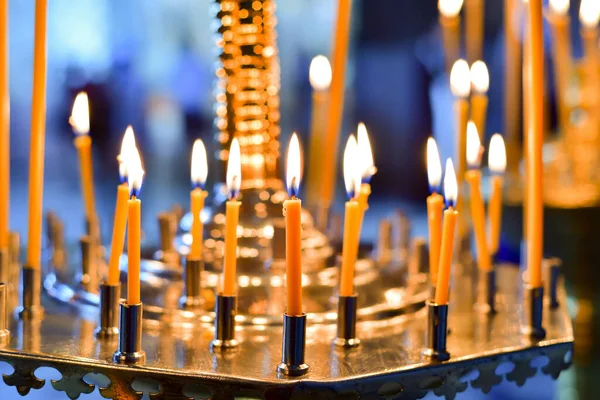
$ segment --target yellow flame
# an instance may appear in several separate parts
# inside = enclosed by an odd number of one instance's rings
[[[191,174],[191,180],[193,185],[198,185],[203,186],[206,182],[208,171],[206,150],[202,140],[198,139],[194,142],[192,151]]]
[[[354,135],[350,134],[345,148],[343,162],[343,169],[345,186],[348,197],[356,197],[360,191],[361,181],[361,172],[360,165],[357,161],[358,151],[358,145]]]
[[[446,169],[444,179],[444,194],[447,202],[451,204],[456,204],[458,196],[458,188],[456,176],[452,160],[449,157],[446,162]]]
[[[480,163],[481,147],[481,143],[477,129],[477,128],[473,121],[469,121],[467,127],[467,133],[466,154],[467,164],[471,167],[479,167]]]
[[[468,97],[470,93],[471,84],[470,77],[470,71],[468,63],[463,59],[458,59],[454,64],[451,70],[450,79],[450,84],[452,93],[456,97]]]
[[[427,143],[427,166],[428,180],[430,188],[435,189],[439,187],[441,182],[442,176],[442,169],[441,162],[437,145],[435,139],[429,137]]]
[[[460,12],[463,5],[463,0],[438,0],[438,8],[441,14],[446,17],[456,17]]]
[[[581,24],[585,27],[589,29],[594,29],[597,27],[600,17],[600,3],[596,0],[582,0],[580,5],[579,16]]]
[[[241,175],[241,163],[240,146],[237,138],[233,138],[230,149],[227,167],[226,182],[229,193],[235,197],[239,194],[241,183],[242,176]]]
[[[483,61],[475,61],[471,67],[470,72],[471,83],[474,90],[479,93],[484,94],[488,92],[489,86],[490,81],[488,69],[486,65]]]
[[[90,130],[89,115],[89,103],[87,94],[85,92],[81,92],[77,94],[74,102],[71,115],[69,119],[69,122],[77,135],[88,135]]]
[[[490,170],[495,173],[500,174],[504,173],[507,163],[505,144],[503,138],[500,134],[496,133],[492,137],[490,141],[488,159],[488,165]]]
[[[134,147],[127,150],[126,157],[125,156],[127,166],[128,176],[128,184],[131,192],[132,191],[138,192],[141,188],[144,175],[145,172],[143,168],[141,158],[137,147]]]
[[[332,77],[332,71],[330,63],[327,57],[322,55],[318,55],[312,59],[309,70],[309,79],[312,86],[314,90],[327,90],[330,85]]]
[[[358,125],[357,135],[358,157],[359,157],[358,162],[360,163],[361,177],[364,178],[369,178],[376,173],[376,169],[374,163],[373,157],[372,150],[369,137],[366,127],[364,123],[360,122]]]
[[[565,15],[568,13],[570,6],[570,0],[550,0],[549,2],[550,8],[552,12],[558,15]]]
[[[127,176],[127,166],[126,157],[131,154],[136,147],[136,143],[133,129],[130,124],[126,129],[122,141],[120,153],[117,157],[119,164],[119,173],[121,177]]]
[[[301,158],[299,141],[296,133],[293,134],[288,147],[286,162],[286,180],[288,192],[293,193],[297,197],[301,178]]]

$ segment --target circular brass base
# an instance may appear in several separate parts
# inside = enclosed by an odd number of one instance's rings
[[[239,341],[236,339],[224,340],[214,339],[211,343],[211,350],[215,351],[228,350],[233,349],[239,346]]]
[[[434,360],[441,361],[446,361],[450,359],[450,355],[451,354],[446,351],[437,351],[433,349],[429,348],[427,348],[422,351],[422,354]]]
[[[344,348],[354,348],[359,346],[361,342],[359,338],[352,338],[348,339],[342,338],[335,338],[333,342],[335,346],[341,347]]]
[[[119,333],[119,328],[115,326],[116,327],[110,327],[98,328],[96,331],[96,337],[99,339],[110,339],[118,337]]]
[[[113,356],[113,362],[120,364],[125,364],[129,365],[134,364],[141,364],[145,362],[146,358],[146,353],[142,350],[138,352],[126,352],[116,351]]]
[[[301,376],[307,373],[309,369],[309,365],[305,363],[298,365],[289,365],[284,363],[280,363],[277,367],[277,372],[282,375],[291,376]]]

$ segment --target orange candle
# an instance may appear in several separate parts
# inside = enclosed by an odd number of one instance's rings
[[[466,16],[465,14],[466,22],[466,27],[465,31],[467,60],[471,63],[482,58],[483,37],[484,29],[484,8],[485,4],[484,0],[466,0]]]
[[[141,202],[139,198],[144,172],[138,150],[136,149],[130,157],[127,157],[128,183],[131,197],[128,201],[128,229],[127,233],[128,237],[128,263],[127,286],[127,303],[132,305],[141,303],[140,290],[140,265],[141,257],[140,253],[141,241]]]
[[[468,99],[471,87],[469,66],[465,60],[460,59],[455,62],[450,75],[450,82],[451,90],[455,98],[454,108],[455,114],[455,123],[456,129],[455,134],[457,135],[456,146],[456,158],[458,166],[458,177],[459,183],[462,183],[466,169],[466,131],[469,113],[469,104]]]
[[[290,198],[283,203],[283,213],[285,217],[286,239],[286,285],[287,303],[286,314],[294,316],[302,315],[302,246],[301,235],[302,231],[301,226],[301,200],[298,198],[301,175],[301,161],[299,141],[296,134],[294,133],[289,144],[287,156],[287,163],[286,180],[288,191]]]
[[[442,169],[441,162],[436,142],[433,138],[429,138],[427,144],[427,164],[428,180],[431,194],[427,199],[428,233],[429,233],[429,254],[430,278],[432,286],[436,286],[440,256],[440,252],[442,237],[442,216],[444,205],[444,201],[443,196],[439,194],[442,175]]]
[[[585,57],[584,62],[586,73],[586,78],[585,85],[588,89],[587,92],[590,96],[588,102],[591,108],[590,112],[592,129],[592,136],[597,137],[600,128],[598,112],[600,112],[600,53],[598,49],[598,22],[600,18],[600,4],[595,0],[582,0],[579,13],[580,22],[582,26],[581,33]]]
[[[226,181],[229,194],[229,199],[226,203],[225,249],[223,270],[222,291],[222,296],[234,296],[236,293],[236,274],[237,252],[237,229],[239,221],[239,211],[241,204],[237,199],[241,185],[241,160],[239,143],[236,137],[232,141],[228,160]]]
[[[206,151],[202,140],[198,139],[193,144],[191,171],[191,180],[193,189],[190,193],[190,200],[192,216],[193,218],[191,231],[192,235],[192,242],[189,255],[191,259],[202,259],[203,233],[203,226],[201,218],[201,213],[204,207],[204,202],[208,192],[203,190],[206,182],[208,172]]]
[[[528,172],[527,197],[527,260],[529,285],[534,288],[542,287],[541,267],[543,255],[543,197],[542,192],[543,168],[542,151],[544,131],[543,120],[544,72],[543,34],[542,17],[542,0],[529,0],[528,15],[530,44],[529,49],[530,74],[528,81],[529,90],[530,112],[527,148],[528,155],[526,164]]]
[[[120,258],[123,251],[127,221],[129,193],[127,166],[125,160],[136,152],[134,134],[132,128],[128,127],[124,135],[119,156],[117,157],[119,161],[119,172],[121,184],[118,186],[111,244],[111,252],[109,258],[109,267],[107,284],[112,285],[117,285],[120,281]]]
[[[352,296],[354,293],[354,274],[355,266],[358,254],[358,247],[360,239],[361,207],[356,198],[360,190],[361,182],[361,170],[357,161],[358,151],[356,139],[351,134],[345,147],[343,167],[344,171],[344,178],[348,200],[345,205],[344,231],[343,238],[342,261],[340,275],[340,285],[339,294],[342,296]]]
[[[446,200],[448,207],[444,212],[441,249],[440,254],[440,259],[435,295],[435,304],[444,305],[448,303],[449,293],[450,275],[452,263],[452,256],[454,244],[454,238],[456,223],[458,216],[458,212],[454,208],[458,195],[458,187],[453,165],[451,159],[448,159],[446,163],[446,171],[444,179],[444,189]]]
[[[489,168],[492,174],[491,181],[491,194],[488,207],[489,229],[489,249],[491,255],[496,255],[499,248],[501,228],[503,188],[503,175],[505,171],[507,163],[506,156],[506,151],[503,138],[500,134],[494,134],[491,139],[489,152],[488,163]]]
[[[309,79],[312,89],[312,111],[311,116],[310,149],[309,153],[310,161],[308,164],[308,175],[306,181],[306,196],[310,210],[315,210],[318,206],[318,200],[321,196],[322,185],[321,174],[324,162],[323,147],[325,136],[325,130],[327,122],[327,109],[329,98],[329,92],[332,76],[331,66],[327,57],[321,55],[314,57],[310,65]]]
[[[327,155],[323,158],[324,164],[321,172],[322,180],[321,205],[323,209],[329,209],[333,201],[335,187],[336,165],[337,160],[336,157],[343,117],[344,95],[347,58],[349,43],[351,14],[352,6],[352,0],[338,0],[338,12],[334,40],[332,60],[332,76],[330,93],[329,110],[327,114],[327,130],[322,154]]]
[[[438,5],[438,9],[440,13],[439,22],[442,29],[442,38],[445,55],[447,72],[448,70],[449,72],[453,64],[460,56],[460,14],[463,4],[463,0],[439,0]]]
[[[521,22],[522,0],[505,0],[504,14],[505,54],[506,59],[504,73],[505,82],[504,105],[504,121],[507,150],[510,155],[508,158],[511,162],[508,167],[511,174],[516,175],[521,157],[521,142],[520,135],[521,129],[520,125],[521,119],[521,90],[522,68],[521,29]]]
[[[89,133],[90,128],[89,119],[89,106],[88,97],[85,92],[80,92],[76,97],[74,102],[71,116],[69,121],[75,133],[74,145],[78,151],[80,164],[80,171],[81,187],[86,217],[90,221],[94,219],[96,214],[95,207],[93,176],[93,170],[92,151],[91,146],[92,142]]]
[[[486,272],[492,270],[492,265],[487,242],[485,210],[484,203],[481,191],[481,176],[480,165],[482,150],[481,143],[474,122],[469,122],[467,130],[467,161],[470,169],[466,173],[465,178],[469,185],[470,191],[470,196],[471,214],[475,236],[477,252],[477,262],[478,266],[481,270]]]
[[[29,173],[29,205],[27,267],[39,270],[41,261],[42,217],[44,169],[45,134],[46,110],[46,34],[47,0],[35,0],[35,21],[34,66],[32,105],[31,114],[31,139]]]
[[[0,0],[0,249],[8,249],[9,245],[10,205],[10,103],[8,61],[9,57],[8,48],[8,0]]]
[[[471,101],[471,119],[475,124],[479,133],[481,141],[485,139],[485,129],[487,116],[488,100],[487,92],[489,88],[489,75],[487,67],[485,63],[481,61],[477,61],[471,65],[470,74],[472,90]]]
[[[569,116],[566,99],[572,67],[572,57],[570,33],[570,18],[568,13],[570,4],[570,0],[550,0],[549,5],[550,10],[547,17],[551,27],[552,35],[553,60],[555,68],[555,83],[557,90],[557,105],[560,125],[563,130],[567,128]]]

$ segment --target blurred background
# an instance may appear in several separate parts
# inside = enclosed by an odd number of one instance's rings
[[[159,237],[155,214],[177,203],[187,204],[189,193],[189,163],[193,139],[202,138],[211,154],[221,150],[214,139],[213,81],[217,53],[215,47],[215,22],[211,13],[212,1],[184,0],[50,0],[48,6],[48,101],[44,210],[53,210],[65,221],[66,238],[75,241],[83,229],[83,207],[80,196],[77,156],[68,119],[75,94],[83,89],[89,93],[98,214],[101,220],[111,221],[118,177],[117,156],[125,126],[132,124],[145,164],[143,228],[148,237]],[[438,139],[443,159],[453,154],[453,100],[446,75],[436,0],[355,0],[352,19],[352,38],[348,66],[345,113],[341,144],[362,120],[369,130],[378,171],[372,182],[373,194],[364,235],[374,239],[378,220],[400,207],[413,218],[415,234],[425,234],[425,199],[427,192],[424,152],[427,136],[434,135]],[[297,131],[305,145],[308,141],[311,95],[308,72],[311,59],[318,54],[329,55],[337,0],[279,1],[277,5],[279,55],[281,64],[281,141],[286,144],[291,133]],[[10,1],[11,165],[11,227],[25,236],[27,221],[27,184],[33,53],[33,0]],[[596,348],[598,323],[594,321],[595,291],[578,290],[576,279],[571,280],[571,310],[577,318],[577,344],[584,346],[576,359],[576,367],[562,374],[558,382],[540,375],[519,389],[513,382],[505,382],[487,395],[469,390],[457,397],[463,399],[564,399],[591,398],[592,384],[585,378],[598,372],[598,361],[587,355]],[[552,248],[548,255],[564,257],[566,267],[578,270],[574,275],[585,278],[598,265],[594,243],[594,221],[600,219],[594,208],[579,210],[547,210],[547,227],[562,234],[562,239],[549,238]],[[504,58],[503,1],[485,1],[485,34],[484,59],[490,71],[489,110],[486,135],[504,131]],[[575,58],[581,56],[576,13],[579,1],[572,1],[572,35]],[[503,240],[503,253],[508,260],[517,261],[519,239]],[[30,393],[31,398],[63,398],[48,385],[41,390]],[[221,176],[221,164],[212,161],[209,168],[209,186]],[[0,383],[0,399],[17,398],[16,391]],[[340,175],[335,207],[340,211],[344,197]],[[507,231],[520,232],[520,220],[505,221]],[[106,238],[112,226],[105,222],[100,226]],[[552,79],[548,79],[548,96],[553,97]],[[0,362],[0,373],[11,369]],[[550,129],[555,119],[551,105]],[[97,391],[84,398],[99,398]],[[549,74],[554,66],[547,62]]]

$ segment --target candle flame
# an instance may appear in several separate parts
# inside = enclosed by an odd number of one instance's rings
[[[597,27],[600,17],[600,3],[596,0],[582,0],[580,6],[579,15],[580,21],[583,26],[588,29],[594,29]]]
[[[485,63],[479,60],[480,61],[475,61],[471,67],[470,72],[471,84],[474,90],[478,93],[483,94],[487,93],[489,86],[490,81],[488,69]]]
[[[365,183],[370,183],[371,177],[378,171],[374,164],[372,150],[368,133],[364,123],[360,122],[358,125],[357,144],[358,154],[361,172],[362,182]]]
[[[241,161],[240,146],[237,138],[234,138],[231,143],[227,167],[226,182],[229,193],[229,199],[235,199],[239,194],[241,186]]]
[[[359,154],[358,145],[354,135],[350,134],[345,148],[343,162],[343,168],[345,187],[349,199],[352,199],[356,197],[360,191],[361,181],[361,170],[360,165],[357,161],[357,157]]]
[[[507,163],[507,159],[505,145],[503,138],[500,134],[496,133],[491,138],[489,147],[488,164],[489,167],[492,172],[498,174],[503,174],[505,171]]]
[[[191,171],[191,181],[193,187],[203,189],[206,182],[208,171],[206,150],[203,142],[200,138],[194,141],[192,152]]]
[[[482,149],[480,140],[477,128],[473,121],[469,121],[467,127],[466,154],[467,164],[472,168],[477,168],[480,166]]]
[[[427,142],[427,166],[428,180],[431,192],[435,192],[439,191],[440,186],[442,177],[442,169],[441,162],[437,145],[436,140],[430,137]]]
[[[127,168],[128,174],[128,183],[131,197],[138,197],[140,192],[145,171],[144,171],[139,151],[138,151],[137,147],[134,147],[130,149],[129,148],[126,157]]]
[[[444,190],[445,200],[448,207],[452,207],[456,204],[458,196],[458,186],[455,172],[452,160],[449,157],[446,162],[446,169],[444,179]]]
[[[286,160],[286,182],[289,196],[293,198],[298,197],[301,177],[301,157],[299,141],[296,133],[293,133],[288,148]]]
[[[450,18],[455,17],[459,14],[463,5],[464,0],[438,0],[438,8],[441,14],[446,17]]]
[[[456,97],[465,98],[469,96],[470,92],[471,85],[470,76],[470,71],[468,63],[463,59],[458,59],[454,64],[451,70],[450,77],[450,84],[452,93]]]
[[[87,94],[85,92],[81,92],[77,94],[77,95],[73,104],[72,113],[69,119],[69,122],[77,135],[88,135],[90,130],[89,115],[89,102]]]
[[[122,183],[127,182],[127,175],[128,177],[126,157],[131,154],[136,147],[136,143],[133,129],[130,124],[126,129],[122,141],[121,146],[120,153],[117,157],[117,161],[119,162],[119,173]]]
[[[332,78],[332,69],[329,61],[327,57],[322,55],[318,55],[312,59],[309,70],[309,78],[312,88],[315,90],[321,91],[329,89]]]
[[[567,15],[568,12],[570,7],[570,0],[550,0],[549,3],[551,11],[555,14],[563,16]]]

